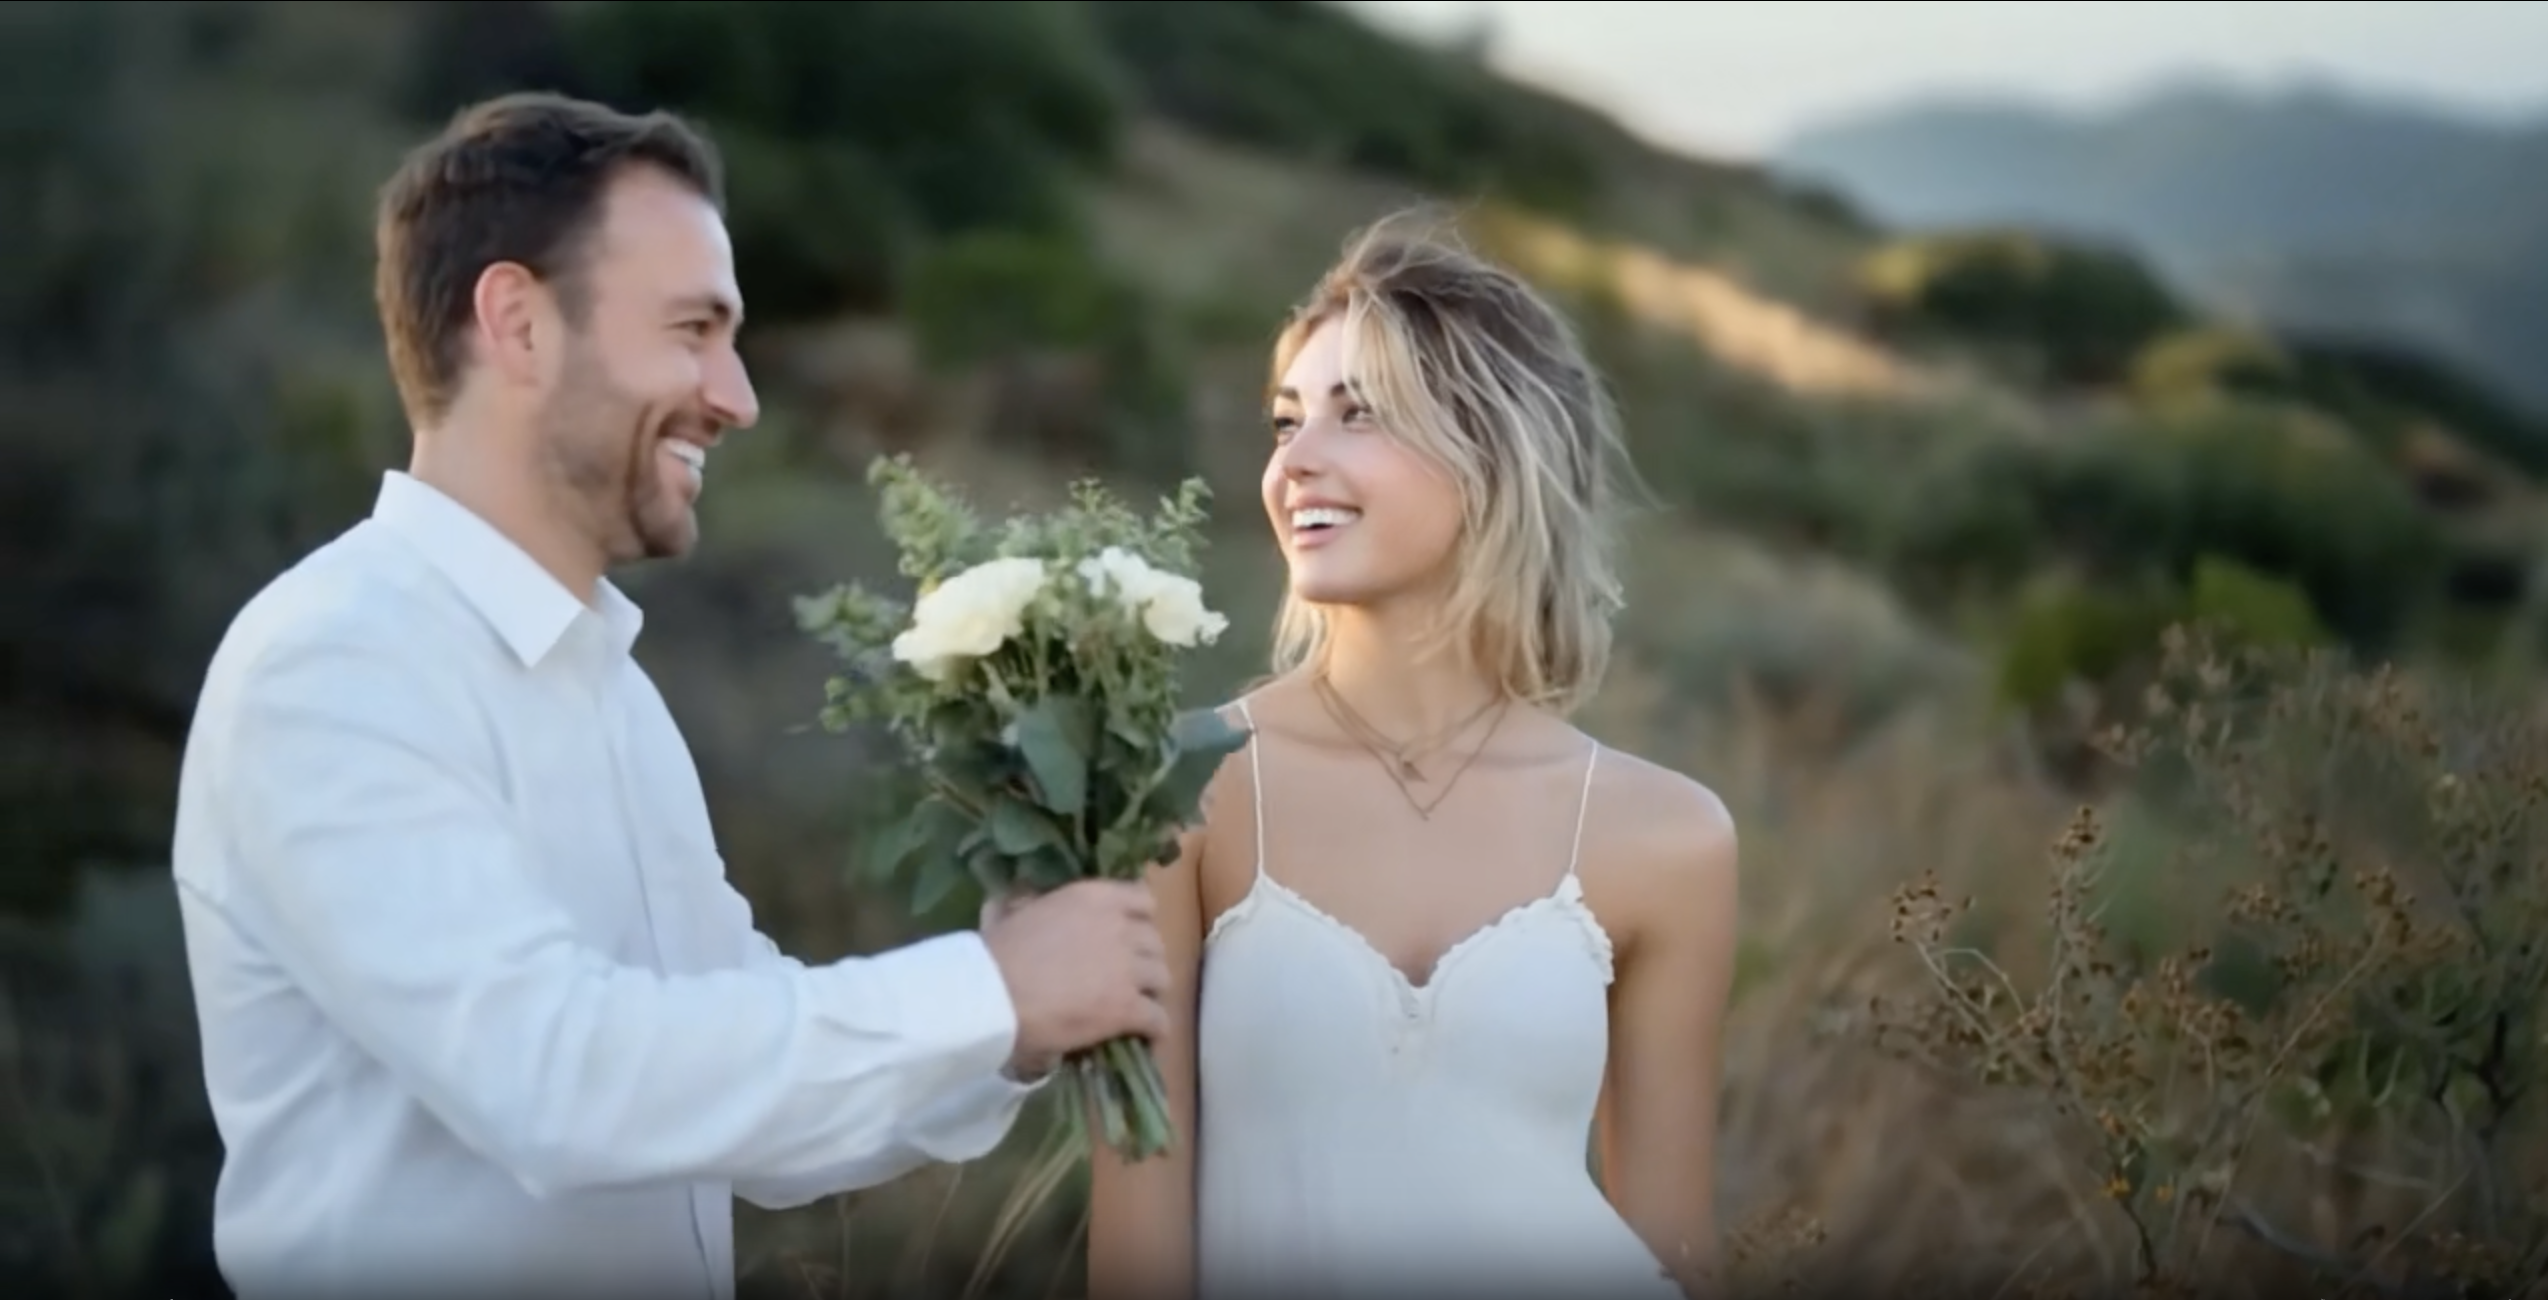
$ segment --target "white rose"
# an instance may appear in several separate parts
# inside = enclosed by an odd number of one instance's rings
[[[1227,618],[1204,605],[1200,586],[1195,580],[1174,574],[1155,573],[1152,589],[1142,607],[1143,624],[1153,636],[1168,644],[1187,647],[1214,641],[1227,626]]]
[[[1083,560],[1077,568],[1093,595],[1103,598],[1111,594],[1118,605],[1137,616],[1152,636],[1170,645],[1189,646],[1214,640],[1227,627],[1227,618],[1204,607],[1200,586],[1195,580],[1157,569],[1140,556],[1118,547],[1109,547],[1097,555]]]
[[[1077,571],[1093,596],[1104,598],[1113,590],[1120,602],[1130,606],[1133,602],[1130,593],[1141,588],[1154,571],[1142,557],[1115,546],[1109,546],[1096,555],[1085,558],[1078,564]]]
[[[991,560],[950,576],[915,602],[911,626],[893,640],[891,654],[931,681],[944,681],[959,661],[990,655],[1022,630],[1025,611],[1046,584],[1047,564],[1038,558],[1012,557]]]

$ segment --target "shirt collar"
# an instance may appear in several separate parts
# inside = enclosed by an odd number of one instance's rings
[[[615,652],[627,654],[643,625],[642,611],[606,578],[597,583],[595,606],[587,606],[516,543],[459,502],[404,472],[387,472],[371,518],[411,543],[425,559],[446,576],[527,667],[536,667],[581,619],[597,616]]]

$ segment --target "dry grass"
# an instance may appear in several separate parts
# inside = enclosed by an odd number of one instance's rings
[[[2115,902],[2075,867],[2089,856],[2074,796],[2037,784],[1957,696],[1916,700],[1842,744],[1803,712],[1738,686],[1717,703],[1693,702],[1649,662],[1631,657],[1583,720],[1595,733],[1693,773],[1721,792],[1741,823],[1747,860],[1739,980],[1726,1040],[1717,1176],[1742,1295],[1791,1287],[2020,1295],[2225,1294],[2220,1278],[2245,1278],[2250,1293],[2332,1270],[2361,1294],[2408,1295],[2440,1275],[2519,1288],[2538,1273],[2509,1227],[2478,1232],[2427,1117],[2383,1113],[2330,1125],[2277,1120],[2271,1070],[2209,1075],[2189,1064],[2152,1082],[2112,1075],[2085,1094],[2052,1086],[1986,1086],[1983,1066],[1939,1050],[1925,1060],[1881,1044],[1878,1029],[1902,1023],[1900,993],[1935,1011],[1972,987],[1939,974],[1948,951],[1989,951],[2011,987],[2060,989],[2104,979],[2101,1011],[2078,1010],[2065,1043],[2208,1043],[2216,1065],[2235,1020],[2201,984],[2105,944],[2103,910]],[[1033,1125],[982,1166],[928,1172],[836,1207],[749,1220],[753,1278],[770,1292],[839,1300],[978,1286],[984,1295],[1078,1295],[1079,1170],[1037,1149],[1051,1134]],[[2149,1163],[2123,1166],[2077,1102],[2108,1112],[2239,1135],[2210,1220]],[[2394,980],[2477,980],[2512,998],[2523,970],[2444,947],[2372,907],[2362,945],[2403,956],[2381,968]],[[2236,881],[2217,867],[2177,882],[2137,923],[2133,943],[2200,956],[2223,912],[2214,896]],[[2540,1173],[2524,1128],[2504,1120],[2486,1129],[2505,1226],[2526,1223],[2513,1190]],[[1978,898],[1988,905],[1911,946],[1899,941],[1897,914],[1924,898]],[[1059,1177],[984,1268],[1001,1215],[1016,1212],[1021,1179]],[[2513,756],[2486,779],[2498,795],[2539,788],[2539,756]],[[2189,860],[2218,863],[2245,841],[2222,833],[2178,848]],[[2303,1019],[2255,1022],[2303,1045],[2332,1042]],[[2043,1026],[2003,1006],[2002,1052]],[[2466,723],[2440,740],[2475,763],[2482,730]],[[2342,932],[2330,911],[2291,933]],[[2277,753],[2296,771],[2313,751],[2288,745]],[[2538,889],[2499,894],[2532,909]],[[2137,995],[2158,1011],[2124,1014]]]
[[[2008,779],[1947,707],[1911,710],[1836,759],[1827,736],[1790,712],[1739,691],[1726,707],[1658,708],[1673,696],[1664,676],[1630,661],[1584,719],[1590,730],[1695,774],[1721,792],[1742,824],[1747,865],[1741,980],[1728,1034],[1720,1164],[1729,1221],[1775,1225],[1782,1213],[1803,1212],[1825,1236],[1807,1260],[1843,1260],[1873,1276],[1907,1278],[1944,1243],[1994,1259],[2013,1257],[2098,1211],[2080,1196],[2078,1171],[2059,1167],[2026,1105],[1982,1095],[1879,1053],[1857,1032],[1860,1008],[1912,968],[1886,941],[1890,891],[1929,868],[1981,889],[2006,889],[2030,873],[2067,809],[2055,796]],[[893,1295],[966,1282],[983,1236],[1034,1161],[1043,1133],[1023,1130],[990,1162],[963,1170],[934,1170],[857,1198],[846,1215],[836,1207],[750,1218],[756,1277],[776,1289],[838,1300]],[[1076,1295],[1078,1265],[1067,1253],[1080,1207],[1076,1170],[996,1275],[1000,1294],[1045,1294],[1060,1266],[1059,1295]],[[914,1262],[934,1245],[936,1265],[922,1270]],[[1675,718],[1668,735],[1653,729],[1658,717]]]

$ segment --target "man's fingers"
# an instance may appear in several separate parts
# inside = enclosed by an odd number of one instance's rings
[[[1164,996],[1170,984],[1170,972],[1163,957],[1146,956],[1136,962],[1134,971],[1136,986],[1146,998],[1156,998]]]
[[[1122,905],[1124,912],[1134,920],[1147,923],[1153,920],[1156,914],[1156,898],[1147,887],[1139,884],[1128,883],[1123,886]]]
[[[1154,1041],[1165,1035],[1169,1026],[1169,1015],[1163,1004],[1153,996],[1136,997],[1125,1009],[1121,1021],[1124,1033],[1138,1034]]]
[[[1004,895],[993,895],[985,898],[981,911],[980,920],[981,927],[987,929],[1004,920],[1015,908],[1014,900]]]

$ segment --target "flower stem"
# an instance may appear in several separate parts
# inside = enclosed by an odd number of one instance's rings
[[[1124,1141],[1115,1144],[1120,1155],[1133,1162],[1169,1152],[1175,1146],[1175,1129],[1164,1087],[1153,1056],[1144,1042],[1133,1037],[1107,1042],[1092,1052],[1123,1104]]]

